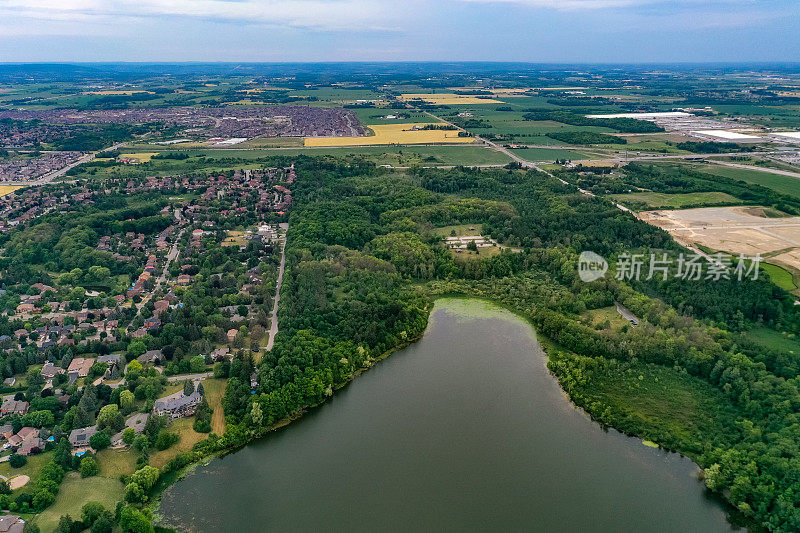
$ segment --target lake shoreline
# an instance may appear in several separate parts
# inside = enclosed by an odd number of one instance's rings
[[[550,356],[549,351],[557,348],[551,341],[537,332],[532,320],[520,311],[508,307],[490,298],[472,296],[465,294],[436,295],[431,301],[431,305],[427,308],[427,320],[425,329],[421,334],[400,344],[370,360],[370,364],[354,371],[349,380],[333,390],[344,389],[363,373],[385,360],[395,352],[417,343],[429,330],[432,324],[431,316],[434,309],[444,300],[480,302],[511,314],[527,324],[531,329],[534,339],[540,346],[543,354],[541,361],[549,376],[555,383],[562,399],[565,409],[568,405],[572,410],[576,411],[606,432],[610,429],[622,437],[634,440],[641,446],[652,446],[644,443],[640,437],[603,424],[593,417],[591,412],[576,404],[564,389],[557,377],[547,366]],[[307,406],[267,428],[254,434],[244,445],[218,451],[208,455],[168,475],[169,479],[158,483],[157,492],[151,500],[149,507],[153,512],[155,523],[161,526],[174,527],[162,522],[164,516],[159,513],[162,496],[167,489],[178,481],[191,474],[200,466],[208,464],[215,459],[239,452],[250,445],[263,440],[278,430],[287,427],[290,423],[303,418],[307,414],[327,404],[327,397],[323,401]],[[698,473],[703,470],[691,457],[664,448],[660,446],[656,446],[663,454],[676,454],[691,461],[695,471],[695,482],[700,483]],[[731,516],[733,509],[721,498],[715,498],[726,507],[726,515]]]

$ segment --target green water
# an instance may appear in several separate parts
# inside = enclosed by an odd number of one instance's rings
[[[392,355],[299,421],[242,450],[199,468],[164,493],[160,511],[167,523],[188,531],[562,531],[729,532],[723,507],[708,497],[695,476],[697,467],[687,459],[642,445],[641,441],[605,431],[570,404],[544,366],[544,355],[530,326],[512,313],[479,301],[450,299],[438,301],[423,339]]]

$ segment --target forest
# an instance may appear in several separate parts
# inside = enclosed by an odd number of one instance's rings
[[[417,169],[400,174],[356,160],[298,158],[296,207],[290,215],[286,278],[279,314],[280,329],[275,348],[258,362],[246,357],[233,360],[224,404],[231,436],[260,433],[320,402],[376,361],[422,335],[433,300],[440,295],[468,295],[490,299],[528,318],[546,343],[550,368],[574,402],[600,422],[690,456],[704,469],[706,486],[730,502],[739,517],[775,530],[800,529],[800,447],[800,398],[797,355],[776,352],[745,341],[738,332],[759,325],[797,328],[798,314],[787,295],[764,279],[734,285],[643,282],[634,286],[610,277],[586,284],[577,278],[577,253],[588,248],[611,257],[629,249],[678,249],[667,233],[639,221],[600,198],[586,196],[544,174],[516,169]],[[453,254],[444,247],[436,228],[460,224],[482,224],[483,233],[520,251],[504,250],[490,257]],[[588,327],[581,318],[589,310],[610,307],[619,301],[641,319],[638,327]],[[657,405],[652,413],[637,411],[646,375]],[[676,397],[690,397],[697,415],[691,421],[677,415],[681,408],[673,403]],[[254,367],[258,376],[255,394],[249,395],[248,375]]]

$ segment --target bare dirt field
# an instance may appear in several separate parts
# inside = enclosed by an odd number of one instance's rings
[[[771,263],[778,263],[800,270],[800,217],[767,218],[764,209],[755,207],[714,207],[681,210],[662,210],[641,212],[637,215],[640,219],[666,230],[679,242],[686,245],[696,244],[717,250],[738,254],[754,255],[758,253],[764,256],[769,253]]]

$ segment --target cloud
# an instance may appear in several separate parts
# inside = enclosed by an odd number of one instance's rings
[[[121,19],[159,17],[199,18],[213,20],[328,30],[377,30],[386,29],[383,25],[397,10],[398,3],[382,0],[250,0],[231,1],[227,0],[0,0],[0,20],[21,22],[25,19],[47,21],[56,20],[103,24],[116,23]],[[37,28],[29,24],[31,31],[36,33]],[[46,30],[48,24],[37,29]]]

